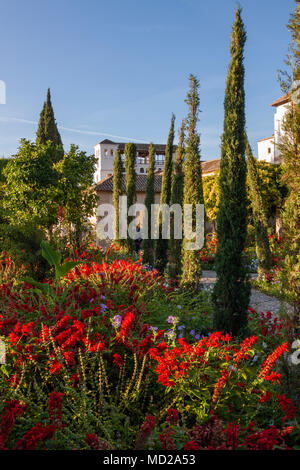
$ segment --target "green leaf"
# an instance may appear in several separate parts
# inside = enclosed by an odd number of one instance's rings
[[[6,375],[8,377],[9,377],[9,373],[5,365],[2,365],[1,368],[1,370],[5,376]]]
[[[56,270],[60,265],[61,261],[61,254],[53,249],[47,242],[43,241],[41,243],[42,252],[42,256],[47,260],[49,264],[55,266]]]
[[[82,263],[79,261],[69,261],[58,267],[56,271],[56,280],[60,279],[60,278],[65,276],[68,272],[74,268],[79,264]]]

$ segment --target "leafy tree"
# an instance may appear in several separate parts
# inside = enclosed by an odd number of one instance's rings
[[[58,202],[56,196],[59,175],[52,163],[52,143],[48,141],[45,145],[32,143],[28,140],[22,139],[18,152],[8,163],[4,171],[4,175],[6,179],[5,194],[3,204],[9,222],[15,225],[29,222],[42,229],[50,231],[57,220]]]
[[[286,76],[290,79],[282,82],[283,89],[291,91],[291,83],[293,80],[296,86],[291,95],[291,101],[282,126],[283,133],[279,147],[281,153],[283,170],[283,180],[288,189],[288,194],[282,214],[283,220],[286,251],[285,264],[282,275],[283,285],[290,294],[293,300],[295,316],[300,321],[300,226],[300,113],[300,92],[299,88],[300,72],[300,38],[299,34],[300,26],[300,6],[298,1],[296,8],[290,19],[288,27],[292,36],[287,62],[291,72]]]
[[[46,236],[51,237],[54,224],[57,222],[58,203],[56,198],[58,181],[58,173],[52,166],[52,145],[49,141],[46,145],[32,143],[23,139],[16,155],[8,161],[3,172],[6,182],[2,185],[3,205],[2,217],[0,228],[1,247],[11,255],[16,265],[21,266],[25,265],[28,272],[42,280],[46,275],[48,268],[41,255],[40,243]]]
[[[162,184],[160,201],[160,205],[166,204],[169,205],[171,196],[172,173],[173,169],[173,152],[174,130],[174,125],[175,117],[172,113],[170,128],[165,152],[165,158],[162,179]],[[159,232],[159,237],[156,244],[156,266],[159,272],[163,273],[165,269],[168,262],[168,240],[162,238],[162,215],[160,211],[159,216],[159,222],[158,226]]]
[[[203,196],[202,177],[202,172],[199,147],[200,141],[200,137],[196,129],[198,117],[198,110],[200,101],[198,93],[199,83],[195,76],[190,75],[190,88],[186,99],[189,109],[187,120],[188,134],[186,140],[186,151],[185,153],[186,159],[184,163],[184,189],[183,204],[191,204],[193,209],[192,224],[192,228],[195,229],[196,215],[196,205],[200,204],[204,204]],[[182,272],[181,281],[182,285],[193,288],[199,285],[202,273],[200,262],[199,250],[188,250],[186,244],[192,242],[184,237],[182,247]]]
[[[136,172],[135,168],[136,162],[136,145],[133,143],[127,143],[125,146],[125,164],[126,184],[127,206],[128,210],[136,201]],[[127,236],[127,246],[129,251],[133,251],[134,245],[134,241],[131,237]],[[128,228],[131,221],[132,221],[133,217],[128,215],[127,218]]]
[[[214,288],[213,299],[215,308],[214,317],[214,325],[217,330],[227,331],[234,335],[243,335],[247,327],[247,312],[250,294],[250,285],[243,261],[243,254],[247,231],[246,169],[245,152],[245,104],[243,52],[246,36],[240,8],[238,8],[236,14],[231,37],[231,61],[228,73],[224,106],[225,111],[224,130],[222,138],[220,176],[219,182],[220,186],[220,202],[217,220],[217,234],[219,242],[216,257],[216,263],[217,281]]]
[[[219,185],[219,173],[218,169],[214,174],[203,177],[203,192],[205,205],[206,215],[208,221],[213,223],[216,221],[218,210],[220,194]]]
[[[285,185],[282,181],[282,165],[269,163],[264,161],[256,161],[256,166],[261,185],[261,191],[263,203],[265,209],[267,220],[271,217],[275,217],[277,208],[281,208],[282,207],[287,194],[287,190]],[[207,219],[211,222],[215,222],[217,217],[220,196],[219,179],[219,170],[212,175],[203,177],[203,189],[206,213]],[[247,204],[249,215],[249,221],[252,217],[252,208],[251,199],[252,197],[250,187],[249,178],[247,178]]]
[[[97,200],[97,197],[92,187],[96,161],[94,155],[88,156],[84,151],[79,151],[78,146],[72,144],[69,153],[65,154],[64,158],[54,166],[60,175],[58,189],[58,200],[62,209],[63,224],[68,227],[69,241],[73,248],[79,248],[84,232],[88,230],[87,218],[93,215]]]
[[[4,187],[6,180],[5,176],[4,175],[4,170],[9,161],[9,159],[3,157],[1,158],[0,159],[0,224],[3,223],[4,219],[3,199],[4,195]]]
[[[258,271],[259,275],[269,271],[272,266],[272,258],[269,244],[268,231],[268,224],[263,202],[261,187],[261,183],[258,172],[255,159],[252,152],[247,136],[245,134],[246,145],[247,167],[248,178],[251,194],[251,202],[253,213],[254,225],[255,229],[256,251],[258,262]]]
[[[174,171],[172,174],[171,199],[171,205],[178,204],[182,207],[183,201],[183,196],[184,174],[183,169],[185,154],[184,139],[185,125],[186,125],[185,121],[182,121],[179,134],[179,139],[175,154],[175,165]],[[182,240],[174,238],[174,218],[172,213],[171,216],[171,236],[169,244],[171,258],[170,269],[172,277],[176,277],[181,274],[181,270],[182,264],[181,260]]]
[[[119,241],[119,198],[122,194],[122,181],[123,165],[119,149],[117,150],[115,156],[114,162],[113,185],[113,199],[115,211],[115,240]]]
[[[155,168],[155,146],[151,143],[149,147],[149,160],[147,172],[146,194],[145,197],[145,206],[147,210],[148,226],[148,238],[143,240],[143,250],[144,252],[143,257],[143,261],[153,267],[154,261],[154,251],[155,247],[154,245],[154,241],[151,237],[151,205],[155,203],[155,186],[154,188],[155,178],[154,174]]]
[[[36,137],[36,144],[46,144],[49,140],[53,145],[53,160],[54,162],[58,161],[63,158],[64,153],[63,146],[60,134],[58,130],[54,115],[54,111],[52,106],[51,99],[50,89],[48,89],[46,102],[44,102],[43,108],[40,114],[40,118],[37,132]]]

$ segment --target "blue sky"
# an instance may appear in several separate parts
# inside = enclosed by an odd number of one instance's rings
[[[191,72],[200,80],[200,119],[201,149],[202,161],[220,157],[220,139],[223,123],[223,105],[226,75],[230,58],[229,53],[230,34],[237,4],[235,0],[13,0],[0,0],[0,79],[5,81],[7,89],[6,105],[0,104],[0,155],[9,156],[15,153],[22,137],[34,139],[39,115],[49,86],[51,90],[53,105],[65,148],[74,143],[89,153],[93,153],[93,145],[107,137],[117,141],[136,140],[164,143],[167,137],[172,111],[176,116],[176,129],[187,112],[185,101],[188,85],[188,77]],[[277,70],[284,67],[284,60],[290,39],[286,25],[295,6],[295,0],[240,0],[247,32],[245,55],[246,83],[245,81],[247,130],[255,154],[257,155],[257,140],[273,134],[273,109],[269,105],[282,94],[277,79]]]

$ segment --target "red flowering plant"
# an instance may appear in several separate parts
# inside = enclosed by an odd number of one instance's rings
[[[216,233],[210,233],[206,235],[205,245],[204,246],[200,251],[200,260],[203,267],[203,268],[208,269],[212,269],[214,265],[214,261],[217,249],[217,242],[218,242],[217,238]]]
[[[277,347],[262,363],[258,356],[263,357],[263,351],[256,347],[258,337],[254,336],[247,338],[240,344],[235,344],[230,336],[221,332],[215,332],[192,345],[187,343],[184,338],[178,339],[176,346],[162,348],[157,346],[150,349],[149,354],[156,363],[155,369],[158,375],[158,382],[166,387],[166,393],[176,401],[177,408],[184,414],[187,410],[190,415],[194,415],[195,419],[201,422],[206,421],[212,411],[221,419],[228,420],[228,415],[240,425],[247,426],[254,418],[260,422],[264,421],[265,396],[269,391],[276,392],[276,386],[280,381],[280,375],[275,369],[276,362],[284,352],[288,350],[288,343],[286,342]],[[280,414],[276,414],[280,423],[281,421]]]
[[[196,434],[191,434],[195,426],[208,426],[212,410],[222,423],[222,431],[226,438],[228,429],[230,446],[235,449],[237,430],[239,425],[239,446],[246,440],[248,423],[255,418],[257,423],[250,433],[249,446],[258,447],[272,420],[279,431],[294,425],[294,405],[278,387],[280,378],[276,369],[276,361],[287,345],[278,344],[273,355],[267,358],[257,346],[257,337],[251,337],[236,345],[229,336],[217,333],[189,343],[175,334],[181,324],[166,332],[160,325],[153,327],[153,318],[158,318],[158,306],[153,316],[152,305],[160,306],[163,325],[167,315],[185,311],[190,314],[185,303],[179,304],[177,293],[156,271],[149,271],[138,261],[119,259],[97,261],[83,257],[83,262],[58,280],[54,287],[55,297],[48,298],[47,293],[26,282],[16,288],[8,283],[0,284],[0,335],[6,339],[6,364],[0,365],[0,386],[2,397],[0,404],[0,449],[131,449],[135,448],[182,449],[186,444],[190,449],[202,446]],[[209,444],[215,447],[220,444],[218,439]]]

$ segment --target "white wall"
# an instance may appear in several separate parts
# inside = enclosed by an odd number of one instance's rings
[[[262,160],[266,161],[270,163],[274,163],[275,150],[274,147],[274,138],[272,137],[273,138],[265,139],[263,140],[258,142],[258,160]]]
[[[288,109],[288,104],[284,104],[277,107],[276,110],[274,117],[274,125],[275,147],[275,155],[274,159],[275,163],[279,159],[280,161],[280,152],[278,148],[278,144],[281,142],[281,138],[283,133],[282,128],[282,123],[285,115]]]
[[[96,183],[113,174],[113,164],[115,156],[115,153],[118,147],[118,144],[104,144],[100,143],[94,146],[95,151],[95,155],[97,159],[97,165],[94,177],[94,182]],[[139,158],[137,155],[137,159],[136,170],[137,174],[147,174],[148,160],[144,163],[139,163]],[[158,170],[160,169],[162,172],[164,163],[163,161],[155,161],[155,169]],[[173,153],[173,161],[175,155]]]

